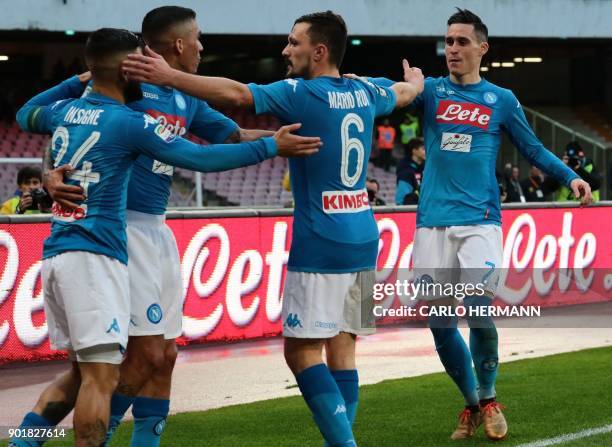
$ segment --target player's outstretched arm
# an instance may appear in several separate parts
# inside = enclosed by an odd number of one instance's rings
[[[404,81],[395,83],[391,88],[396,94],[397,98],[396,108],[404,107],[410,104],[424,89],[424,77],[420,68],[415,67],[411,67],[406,59],[403,59]]]
[[[205,146],[200,146],[164,130],[163,125],[156,122],[151,117],[149,122],[145,116],[145,121],[133,117],[126,128],[126,141],[131,141],[136,150],[164,163],[174,166],[204,172],[222,171],[255,164],[277,155],[284,156],[304,156],[309,155],[317,151],[321,144],[319,137],[304,137],[290,134],[290,132],[299,128],[299,124],[285,126],[275,133],[273,137],[268,137],[252,142],[246,142],[238,144],[221,144]]]
[[[51,132],[45,126],[43,108],[52,104],[60,100],[80,97],[83,92],[90,78],[89,71],[80,75],[72,77],[49,89],[35,96],[25,103],[17,112],[16,119],[22,130],[27,132],[47,134]]]
[[[226,78],[201,76],[185,73],[169,66],[162,56],[156,53],[147,46],[144,55],[133,53],[129,55],[122,65],[123,69],[134,79],[142,82],[173,87],[188,94],[205,100],[217,106],[228,107],[253,108],[253,98],[251,92],[245,84]]]
[[[343,76],[350,79],[358,79],[364,82],[371,82],[376,85],[386,87],[394,91],[397,98],[396,108],[404,107],[410,104],[424,89],[424,77],[420,68],[410,66],[407,60],[403,58],[402,65],[403,63],[404,78],[404,82],[395,82],[386,78],[371,78],[366,76],[362,76],[351,73],[344,74]]]
[[[567,186],[572,190],[576,198],[580,198],[581,205],[588,205],[592,203],[593,199],[589,184],[565,164],[543,145],[537,137],[528,123],[520,103],[516,97],[510,91],[506,99],[507,115],[504,124],[504,128],[513,143],[524,157],[532,164],[548,175],[553,177]]]

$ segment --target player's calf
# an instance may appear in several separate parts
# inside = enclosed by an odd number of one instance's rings
[[[77,354],[81,376],[81,384],[75,406],[74,421],[74,426],[76,445],[81,446],[101,445],[106,437],[109,419],[111,396],[118,383],[119,375],[119,367],[122,357],[116,345],[105,345],[81,350]]]
[[[53,427],[60,423],[68,414],[74,406],[81,380],[77,362],[73,362],[70,370],[65,373],[48,386],[42,393],[32,411],[26,414],[20,426],[21,430],[31,427]],[[44,441],[20,437],[11,439],[10,446],[19,447],[28,447],[42,445]]]
[[[130,336],[125,359],[121,365],[119,382],[116,389],[111,398],[110,416],[105,445],[109,445],[110,440],[118,427],[127,410],[134,404],[138,394],[158,369],[163,367],[165,360],[163,335],[151,335],[147,336]]]
[[[172,374],[178,353],[175,339],[165,341],[163,365],[156,370],[140,391],[132,406],[132,411],[134,418],[134,428],[131,443],[131,447],[155,447],[159,445],[161,436],[164,430],[169,409]]]
[[[334,446],[356,446],[350,423],[347,416],[346,403],[336,382],[327,366],[322,361],[322,355],[323,341],[319,339],[302,339],[286,337],[284,353],[288,365],[294,374],[303,397],[312,413],[314,420],[327,443]]]

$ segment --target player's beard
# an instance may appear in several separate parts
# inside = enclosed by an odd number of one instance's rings
[[[140,82],[131,80],[127,82],[127,83],[124,89],[124,96],[126,103],[134,102],[142,99],[143,95],[141,87]]]
[[[290,60],[286,58],[285,61],[287,68],[286,77],[289,78],[306,78],[306,73],[308,73],[308,67],[307,67],[300,72],[296,71],[296,69],[294,65]]]

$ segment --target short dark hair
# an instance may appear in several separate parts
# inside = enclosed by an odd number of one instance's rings
[[[409,140],[407,144],[406,145],[406,151],[408,155],[411,155],[413,150],[417,149],[420,147],[424,146],[424,140],[421,138],[416,137]]]
[[[26,181],[32,178],[38,178],[42,183],[42,173],[40,168],[31,166],[27,166],[22,168],[18,171],[17,178],[17,185],[20,185]]]
[[[461,9],[457,7],[457,12],[450,16],[448,20],[447,25],[449,26],[453,24],[468,24],[473,25],[475,33],[480,42],[484,42],[488,41],[488,28],[477,15],[467,9]]]
[[[377,186],[379,190],[380,188],[380,184],[377,179],[373,178],[366,178],[366,182],[375,183]]]
[[[195,20],[196,16],[196,12],[192,9],[178,6],[163,6],[154,9],[148,12],[143,19],[141,27],[142,37],[148,45],[155,45],[157,37],[165,33],[174,26],[191,20]]]
[[[135,34],[125,29],[107,28],[101,28],[90,34],[87,40],[85,48],[85,56],[88,64],[97,61],[101,61],[108,57],[121,53],[129,52],[135,50],[139,45],[139,39]]]
[[[344,19],[339,15],[329,10],[324,12],[318,12],[300,16],[294,23],[294,25],[300,23],[308,23],[310,26],[308,33],[310,38],[313,43],[321,43],[327,46],[329,53],[329,61],[339,68],[343,60],[346,49],[347,37],[347,28]]]

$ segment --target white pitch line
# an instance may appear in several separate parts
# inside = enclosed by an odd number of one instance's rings
[[[556,437],[532,442],[520,445],[515,447],[546,447],[561,444],[579,439],[601,434],[606,433],[612,432],[612,424],[611,424],[597,428],[587,429],[579,432],[567,434]]]

